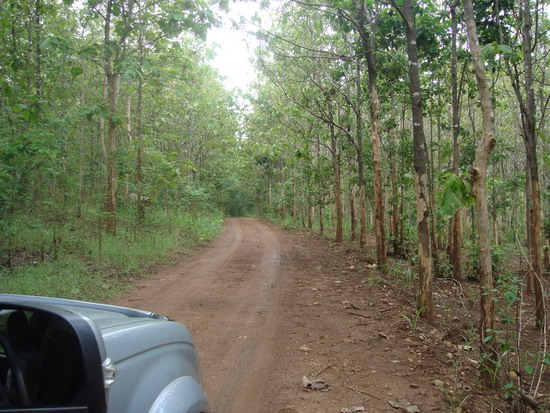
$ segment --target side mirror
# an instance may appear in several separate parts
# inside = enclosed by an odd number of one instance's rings
[[[107,409],[106,404],[106,394],[103,375],[101,354],[94,331],[88,322],[81,316],[66,309],[45,305],[22,305],[0,301],[0,411],[15,412],[72,412],[105,413]]]

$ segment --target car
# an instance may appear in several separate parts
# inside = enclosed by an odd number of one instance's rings
[[[0,294],[0,411],[14,412],[127,413],[211,413],[210,408],[201,384],[201,374],[196,350],[189,331],[181,324],[154,313],[117,306],[56,298],[4,294]]]

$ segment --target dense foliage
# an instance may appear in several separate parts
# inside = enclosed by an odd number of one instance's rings
[[[36,288],[16,288],[18,275],[29,271],[47,278],[49,273],[81,275],[97,272],[109,275],[130,273],[157,261],[168,251],[212,237],[220,228],[219,215],[225,212],[238,215],[245,212],[238,198],[243,197],[238,173],[239,117],[235,95],[224,88],[219,75],[208,63],[213,53],[204,42],[206,31],[218,21],[210,6],[201,1],[112,1],[5,0],[0,2],[0,207],[0,268],[3,290],[45,293],[34,277]],[[50,282],[50,294],[72,295],[54,286],[68,287],[59,280]],[[107,257],[118,250],[126,253],[111,262]],[[147,247],[156,258],[139,257]],[[211,228],[205,231],[201,220],[207,217]],[[65,262],[67,270],[60,271],[57,262]],[[140,250],[130,257],[134,247]],[[78,260],[71,266],[66,260]]]
[[[550,98],[548,78],[550,18],[545,4],[527,1],[469,1],[443,2],[400,0],[374,2],[367,0],[314,1],[273,3],[276,17],[270,28],[264,27],[256,33],[261,42],[255,61],[260,73],[252,112],[247,119],[247,148],[254,157],[258,205],[289,224],[331,233],[337,243],[349,237],[375,259],[382,274],[396,272],[386,266],[388,254],[407,259],[417,272],[417,313],[432,321],[437,310],[432,289],[433,277],[452,277],[459,285],[467,279],[479,281],[481,377],[492,386],[499,382],[499,373],[513,367],[503,365],[503,357],[513,345],[495,315],[517,310],[520,315],[523,297],[534,295],[534,307],[514,327],[518,344],[524,319],[547,332],[547,307],[548,235],[543,232],[550,204],[548,181],[550,143],[547,120]],[[538,366],[531,383],[539,383],[548,361],[544,339],[531,352],[538,355],[529,361]],[[518,381],[521,393],[534,394],[538,385]],[[374,245],[370,249],[364,239],[366,230],[375,234]],[[516,382],[507,382],[507,388],[517,391]]]

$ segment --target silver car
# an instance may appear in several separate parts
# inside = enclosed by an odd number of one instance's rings
[[[210,409],[201,385],[200,369],[195,348],[188,330],[178,323],[156,314],[122,307],[53,298],[0,294],[0,411],[16,412],[159,413],[210,413]]]

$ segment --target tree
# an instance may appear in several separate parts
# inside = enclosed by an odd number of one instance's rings
[[[376,250],[377,262],[380,267],[386,264],[386,243],[384,219],[384,209],[382,177],[381,158],[379,100],[377,82],[377,71],[374,51],[376,47],[374,40],[375,23],[376,17],[371,17],[371,22],[370,29],[373,33],[371,34],[366,26],[366,14],[364,0],[355,1],[355,6],[357,18],[357,26],[361,39],[364,54],[367,64],[369,92],[371,127],[371,135],[373,167],[374,171],[373,188],[375,203],[375,220]],[[364,236],[363,232],[361,238],[363,243]],[[364,196],[361,202],[364,203]]]
[[[460,97],[457,72],[458,67],[457,46],[457,37],[458,25],[457,12],[458,0],[454,1],[450,4],[451,22],[451,78],[452,100],[452,126],[453,144],[452,169],[455,174],[459,174],[460,145],[459,147],[460,122]],[[453,277],[458,281],[462,281],[462,214],[460,206],[456,211],[452,219],[450,241],[450,259],[453,270]]]
[[[424,134],[422,98],[419,71],[419,65],[415,19],[412,0],[404,0],[401,8],[392,0],[394,6],[404,20],[407,42],[407,51],[409,62],[408,68],[409,80],[409,88],[412,107],[414,146],[414,162],[416,195],[418,243],[418,262],[419,284],[417,299],[417,306],[422,315],[429,320],[433,320],[434,314],[432,287],[433,280],[430,241],[428,197],[426,187],[426,143]]]
[[[472,0],[463,0],[468,41],[481,102],[482,118],[482,135],[476,150],[474,165],[471,172],[472,178],[472,190],[475,200],[477,219],[479,254],[480,308],[481,312],[480,333],[480,351],[485,357],[481,366],[482,372],[482,377],[486,383],[494,385],[494,373],[497,369],[498,357],[494,335],[495,323],[495,305],[493,297],[493,281],[490,234],[487,198],[487,169],[490,156],[496,142],[495,138],[494,111],[490,86],[481,57],[481,53],[473,9]]]

